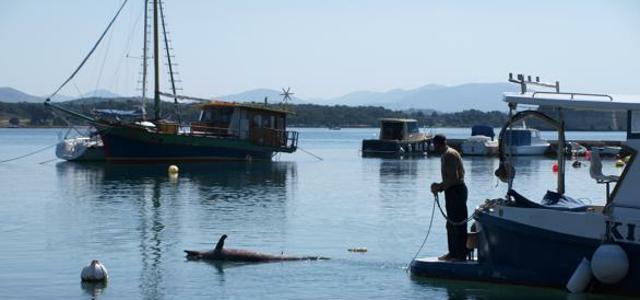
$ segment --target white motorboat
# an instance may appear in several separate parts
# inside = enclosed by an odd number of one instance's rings
[[[629,118],[625,145],[633,154],[620,177],[603,175],[598,172],[591,172],[595,180],[590,184],[602,184],[602,194],[594,194],[592,198],[600,198],[603,205],[586,205],[565,194],[565,146],[564,123],[561,112],[556,119],[535,110],[521,111],[512,116],[504,128],[527,117],[535,117],[558,129],[558,170],[556,191],[548,191],[546,196],[539,202],[528,199],[514,190],[513,185],[514,170],[505,143],[501,139],[500,167],[496,172],[497,177],[508,183],[508,192],[504,197],[487,201],[475,210],[472,217],[475,222],[477,258],[462,262],[439,261],[429,258],[417,258],[411,264],[411,273],[418,276],[543,286],[567,289],[573,292],[589,292],[638,295],[640,291],[640,227],[640,163],[635,158],[640,148],[640,96],[633,98],[614,97],[607,95],[572,93],[560,93],[558,82],[554,85],[526,80],[520,74],[518,80],[510,79],[521,84],[522,93],[505,93],[504,98],[513,113],[518,106],[549,106],[559,112],[565,109],[626,111]],[[534,84],[557,87],[555,92],[527,92],[526,84]],[[612,192],[608,193],[608,185],[614,185]]]
[[[71,161],[101,161],[105,159],[104,154],[104,146],[100,136],[94,133],[87,136],[73,137],[67,137],[61,140],[56,146],[56,156],[60,159]]]
[[[503,137],[506,139],[505,144],[510,146],[511,155],[518,156],[523,156],[544,155],[550,146],[550,143],[541,137],[539,130],[527,127],[524,125],[521,127],[506,128],[507,132]]]
[[[463,154],[469,156],[490,156],[498,154],[498,141],[494,139],[495,134],[492,127],[488,126],[481,125],[477,125],[472,127],[472,133],[470,137],[464,141],[461,145],[461,149]]]

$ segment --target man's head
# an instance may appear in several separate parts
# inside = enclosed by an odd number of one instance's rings
[[[434,150],[438,153],[443,153],[446,151],[447,145],[446,137],[444,135],[440,134],[439,134],[435,136],[434,136],[433,140]]]

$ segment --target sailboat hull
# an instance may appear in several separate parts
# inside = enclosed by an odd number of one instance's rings
[[[109,160],[126,161],[151,161],[184,160],[249,160],[253,159],[270,160],[276,148],[259,146],[248,141],[231,138],[177,134],[167,134],[126,127],[110,127],[100,132],[104,145],[105,158]]]

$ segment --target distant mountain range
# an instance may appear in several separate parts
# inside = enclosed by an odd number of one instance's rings
[[[0,101],[8,103],[31,102],[41,102],[45,100],[43,98],[27,94],[21,91],[8,87],[0,87]]]
[[[270,89],[254,89],[251,90],[235,94],[226,95],[214,97],[213,99],[218,99],[227,101],[242,102],[263,102],[266,96],[269,103],[281,103],[283,96],[279,95],[283,92],[279,91]],[[307,103],[308,101],[302,99],[294,96],[291,96],[293,103],[301,104],[302,103]]]
[[[21,103],[19,102],[37,103],[44,102],[48,95],[44,96],[34,96],[10,87],[0,87],[0,102],[11,103]],[[114,93],[110,91],[102,89],[98,89],[75,97],[63,95],[57,95],[52,98],[52,101],[56,101],[59,102],[85,98],[121,98],[122,96]]]
[[[384,92],[380,92],[362,91],[350,93],[343,96],[329,99],[315,99],[309,102],[324,104],[343,104],[352,106],[357,105],[373,105],[382,106],[387,108],[403,110],[412,108],[419,109],[430,109],[443,112],[449,112],[460,111],[466,109],[477,109],[482,111],[503,110],[507,109],[502,100],[502,93],[507,92],[517,91],[518,87],[509,83],[469,83],[455,86],[427,85],[413,89],[396,89]]]
[[[414,109],[423,110],[433,110],[443,112],[454,112],[469,109],[475,109],[483,111],[499,110],[503,111],[507,109],[502,100],[502,93],[518,91],[518,86],[508,83],[468,83],[454,86],[447,86],[431,84],[413,89],[395,89],[384,92],[362,91],[353,92],[339,97],[329,98],[312,98],[304,99],[293,96],[292,102],[298,104],[338,105],[355,106],[380,106],[391,109],[400,110]],[[278,103],[282,100],[281,91],[269,89],[255,89],[240,93],[220,96],[212,98],[229,101],[244,102],[250,101],[263,102],[266,96],[269,103]],[[0,102],[42,102],[45,98],[30,95],[12,88],[0,88]],[[81,98],[123,98],[121,96],[106,90],[97,90],[78,97],[58,96],[54,97],[53,101],[66,101]]]

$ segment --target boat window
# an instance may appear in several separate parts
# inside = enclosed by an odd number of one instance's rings
[[[640,134],[640,110],[635,110],[630,112],[630,116],[629,117],[630,119],[629,130],[631,134]]]
[[[397,122],[384,122],[386,123],[382,123],[382,130],[381,139],[392,140],[402,140],[403,138],[403,132],[404,128],[403,123]]]
[[[531,143],[531,132],[528,130],[510,130],[508,131],[507,131],[504,138],[505,138],[505,143],[508,145],[512,145],[516,146],[521,145],[530,145]]]
[[[223,125],[223,124],[227,124],[230,122],[231,118],[234,108],[230,107],[221,107],[217,108],[210,108],[205,110],[202,115],[200,121],[210,123],[215,123]]]
[[[418,122],[409,122],[408,124],[407,122],[408,132],[408,133],[412,134],[413,133],[419,133],[419,129],[417,123]]]
[[[284,129],[284,118],[282,117],[278,117],[277,120],[277,124],[276,128],[282,130]]]

